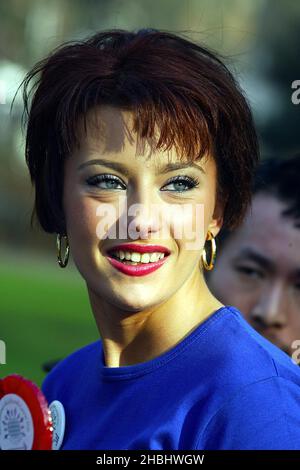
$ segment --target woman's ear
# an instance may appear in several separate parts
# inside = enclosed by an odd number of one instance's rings
[[[211,221],[208,227],[208,228],[213,235],[215,238],[221,229],[224,221],[224,212],[227,200],[227,197],[222,199],[218,196],[215,206]]]

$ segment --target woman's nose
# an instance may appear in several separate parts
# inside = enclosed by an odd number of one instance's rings
[[[148,238],[151,234],[159,232],[161,228],[161,217],[162,219],[160,208],[158,204],[154,202],[150,195],[143,194],[139,195],[138,193],[128,200],[128,232],[132,234],[134,239],[139,238]]]

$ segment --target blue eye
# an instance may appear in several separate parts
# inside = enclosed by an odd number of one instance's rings
[[[116,177],[113,175],[96,175],[87,179],[86,181],[89,186],[96,186],[97,188],[110,190],[111,189],[126,189],[120,179]],[[117,187],[117,185],[122,186],[124,187]]]
[[[126,189],[125,184],[117,177],[113,175],[104,174],[92,176],[85,181],[89,186],[93,186],[100,189],[109,190],[122,189],[122,190]],[[179,176],[171,179],[163,188],[172,185],[177,188],[173,190],[167,189],[162,189],[162,191],[169,190],[173,192],[184,192],[198,186],[200,181],[197,178],[185,176]]]
[[[178,176],[171,179],[164,187],[172,185],[177,186],[177,189],[170,191],[179,192],[184,192],[188,190],[192,189],[198,186],[199,186],[199,181],[197,178],[193,177],[182,176]],[[166,189],[162,189],[163,192]],[[185,190],[184,186],[185,187],[187,188]]]

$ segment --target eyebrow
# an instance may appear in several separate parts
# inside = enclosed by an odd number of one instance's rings
[[[240,252],[235,258],[236,261],[240,258],[247,258],[247,259],[255,262],[259,265],[264,269],[270,272],[276,272],[276,267],[274,262],[273,264],[273,261],[261,254],[251,248],[243,248]],[[293,278],[297,279],[300,278],[300,268],[296,268],[292,273]]]
[[[114,169],[122,173],[128,177],[130,173],[127,167],[123,164],[118,162],[110,161],[102,159],[94,159],[83,163],[77,167],[78,171],[87,166],[94,165],[101,165],[110,168]],[[176,170],[190,168],[190,167],[195,168],[199,170],[203,173],[205,173],[204,169],[198,165],[193,162],[186,162],[184,163],[178,162],[174,163],[169,163],[164,166],[157,169],[156,174],[164,174]]]
[[[262,267],[263,268],[269,271],[275,271],[275,263],[271,260],[265,256],[254,250],[250,248],[243,248],[238,254],[235,258],[236,259],[242,258],[246,258],[256,263]]]

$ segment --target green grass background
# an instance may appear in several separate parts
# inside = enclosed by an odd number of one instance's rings
[[[79,348],[99,338],[99,335],[89,303],[86,285],[74,267],[72,259],[66,268],[62,269],[56,264],[55,253],[52,258],[46,259],[22,254],[10,253],[6,252],[0,252],[1,257],[0,270],[0,339],[6,343],[6,364],[0,364],[0,378],[12,373],[18,373],[33,381],[40,386],[46,374],[42,369],[42,364],[48,361],[62,358]]]

